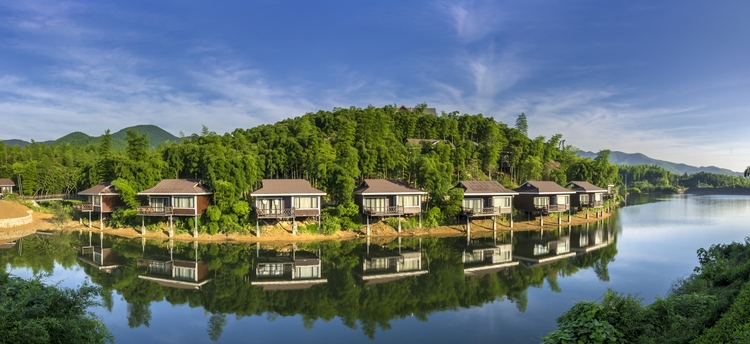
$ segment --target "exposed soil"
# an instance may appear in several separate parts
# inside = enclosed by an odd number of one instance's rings
[[[29,209],[22,205],[17,203],[4,200],[0,200],[0,219],[4,219],[19,218],[23,217],[28,216],[28,211]]]
[[[295,243],[334,240],[348,240],[366,237],[366,229],[364,225],[360,231],[348,230],[329,235],[306,233],[300,232],[293,236],[291,231],[291,222],[283,222],[270,226],[261,226],[261,236],[257,237],[253,231],[244,234],[236,233],[228,235],[224,234],[211,235],[203,233],[194,239],[191,233],[177,233],[173,238],[180,241],[229,242]],[[371,223],[371,238],[420,237],[433,237],[462,236],[466,235],[466,223],[427,229],[423,228],[404,229],[399,233],[383,221]],[[0,230],[21,230],[25,229],[36,230],[65,230],[69,231],[88,230],[87,218],[81,223],[77,221],[71,221],[60,227],[54,225],[51,219],[53,215],[34,212],[32,224]],[[129,238],[144,237],[150,239],[165,240],[169,239],[168,227],[164,227],[161,231],[147,231],[144,235],[140,235],[140,229],[126,228],[115,229],[105,226],[103,232],[110,234]],[[544,226],[540,226],[539,218],[529,221],[515,221],[512,230],[517,231],[538,230],[542,228],[550,229],[558,227],[558,219],[547,215],[544,219]],[[570,223],[566,214],[562,216],[561,226],[576,225],[595,222],[608,217],[612,214],[604,212],[599,219],[593,212],[587,220],[583,212],[572,216]],[[471,229],[472,235],[479,235],[492,232],[493,223],[491,219],[471,221]],[[497,220],[497,231],[510,231],[511,229],[507,220]],[[91,230],[98,231],[100,223],[96,220],[92,223]],[[11,202],[3,202],[10,203],[23,209],[23,216],[27,215],[25,207]]]

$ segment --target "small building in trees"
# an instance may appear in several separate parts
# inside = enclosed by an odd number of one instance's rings
[[[251,193],[251,196],[255,199],[253,207],[256,212],[256,220],[268,219],[283,220],[293,220],[292,231],[296,235],[296,219],[313,217],[318,219],[318,227],[320,230],[321,201],[321,197],[327,194],[322,191],[312,187],[309,181],[302,179],[263,179],[261,183],[261,188]],[[260,237],[259,223],[256,221],[256,235]]]
[[[15,187],[15,183],[11,179],[7,178],[0,178],[0,195],[8,195],[13,193],[13,187]]]
[[[100,229],[103,229],[103,219],[106,214],[111,214],[117,208],[124,205],[119,193],[114,186],[109,182],[102,182],[88,189],[78,192],[78,195],[87,198],[82,204],[74,204],[74,209],[83,213],[88,213],[89,217],[89,227],[90,229],[92,224],[91,213],[99,213]]]
[[[600,208],[604,207],[604,199],[608,191],[609,190],[604,189],[585,181],[572,181],[567,183],[576,194],[571,201],[571,206],[581,209],[586,208]]]
[[[367,234],[370,234],[369,225],[370,217],[399,217],[398,231],[402,230],[400,218],[403,216],[409,216],[418,215],[421,228],[421,205],[422,197],[426,192],[409,186],[406,182],[397,180],[375,179],[365,179],[361,185],[354,190],[354,196],[355,202],[360,208],[362,214],[366,216],[367,220]]]
[[[257,258],[255,264],[255,273],[254,277],[247,276],[251,279],[251,285],[262,287],[265,290],[293,290],[306,289],[319,284],[327,283],[327,279],[323,279],[321,270],[322,266],[320,256],[320,246],[316,252],[305,250],[299,250],[296,245],[292,245],[291,250],[261,250],[261,245],[257,243]]]
[[[389,282],[420,275],[427,274],[428,270],[422,268],[421,238],[419,240],[419,246],[414,248],[402,248],[402,238],[399,237],[394,245],[388,244],[371,246],[368,237],[366,247],[366,253],[362,256],[361,263],[361,270],[356,272],[366,284],[379,284]]]
[[[430,108],[426,107],[422,109],[422,113],[425,114],[433,115],[437,115],[437,113],[436,108]],[[404,104],[397,109],[397,111],[401,111],[412,112],[417,109],[416,108],[406,107]]]
[[[493,230],[496,230],[496,218],[500,215],[510,215],[510,226],[512,226],[513,197],[519,193],[506,188],[497,181],[461,181],[455,186],[464,189],[464,196],[461,214],[467,218],[467,230],[469,230],[470,222],[472,218],[493,217]]]
[[[554,182],[550,181],[527,181],[519,187],[513,190],[519,193],[515,198],[514,206],[519,210],[525,212],[530,215],[546,215],[550,213],[562,213],[570,210],[570,197],[577,192],[565,188]]]
[[[145,273],[138,275],[138,278],[154,282],[160,285],[171,288],[194,290],[201,289],[204,285],[212,280],[210,272],[206,263],[199,259],[197,242],[193,242],[194,251],[192,260],[186,254],[180,259],[175,259],[174,254],[174,242],[170,239],[169,246],[169,256],[156,255],[137,259],[136,264],[137,268],[141,269],[145,269]]]
[[[137,206],[137,215],[142,215],[142,231],[146,231],[143,222],[144,216],[161,216],[168,217],[170,222],[170,237],[173,233],[173,216],[179,216],[186,217],[191,216],[195,218],[194,236],[197,236],[197,230],[198,216],[203,214],[211,203],[211,197],[212,193],[207,187],[203,186],[200,179],[164,179],[152,188],[141,191],[137,194],[148,197],[148,206]]]

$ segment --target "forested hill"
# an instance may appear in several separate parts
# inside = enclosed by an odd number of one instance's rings
[[[713,166],[706,166],[696,167],[681,163],[676,163],[662,160],[654,159],[640,153],[626,153],[618,151],[611,151],[609,157],[609,161],[616,165],[655,165],[673,173],[681,175],[685,174],[689,175],[702,172],[735,176],[741,176],[742,173],[733,171],[726,169]],[[582,157],[593,159],[597,153],[580,150],[577,154]]]
[[[137,125],[122,129],[112,134],[112,148],[119,150],[125,148],[126,136],[127,130],[134,130],[142,134],[147,133],[151,146],[155,147],[168,141],[177,142],[179,138],[157,126],[153,125]],[[91,136],[80,131],[76,131],[55,140],[40,142],[46,144],[55,144],[68,143],[77,146],[83,146],[91,144],[99,144],[102,136]],[[8,146],[16,145],[23,147],[31,143],[23,140],[12,139],[1,141]]]

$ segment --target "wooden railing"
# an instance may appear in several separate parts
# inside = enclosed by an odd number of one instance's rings
[[[137,215],[173,215],[173,208],[164,206],[160,207],[148,206],[139,206],[135,209],[137,210]]]
[[[559,212],[566,211],[570,209],[570,206],[566,204],[562,204],[564,205],[555,205],[535,206],[537,210],[545,212]]]
[[[365,213],[372,215],[404,215],[404,206],[388,206],[386,207],[365,207]]]
[[[463,212],[468,215],[473,216],[483,215],[487,215],[506,214],[511,212],[512,208],[510,207],[484,207],[482,208],[463,208]]]
[[[76,210],[86,212],[90,212],[94,210],[94,205],[89,203],[85,203],[87,204],[74,204],[73,207]]]
[[[295,212],[294,208],[283,208],[281,209],[257,209],[258,218],[279,218],[294,217]]]
[[[584,207],[595,208],[604,206],[604,202],[602,201],[591,201],[587,203],[584,203],[583,205]]]

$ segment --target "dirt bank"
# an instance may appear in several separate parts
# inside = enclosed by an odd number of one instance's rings
[[[0,220],[5,219],[19,218],[24,217],[28,215],[28,208],[20,204],[13,202],[4,200],[0,200]]]

